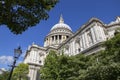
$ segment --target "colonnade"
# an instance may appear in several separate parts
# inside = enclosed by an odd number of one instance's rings
[[[58,45],[64,41],[70,36],[66,35],[52,35],[54,36],[50,36],[46,37],[46,38],[45,42],[44,47],[52,45]]]

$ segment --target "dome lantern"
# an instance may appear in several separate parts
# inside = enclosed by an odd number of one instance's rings
[[[64,18],[63,20],[62,13],[60,17],[59,23],[64,23]]]

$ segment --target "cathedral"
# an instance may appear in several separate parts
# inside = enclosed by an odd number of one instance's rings
[[[105,24],[100,20],[96,18],[92,18],[85,24],[81,26],[80,27],[77,31],[73,33],[71,27],[65,23],[63,18],[62,15],[61,15],[58,23],[53,26],[50,31],[45,37],[44,42],[44,47],[42,47],[33,43],[31,46],[29,46],[26,52],[25,58],[24,59],[24,63],[28,64],[29,66],[29,75],[28,73],[29,80],[40,80],[39,77],[39,71],[41,67],[42,66],[44,65],[44,61],[46,57],[47,53],[48,55],[50,50],[54,50],[57,51],[58,54],[62,54],[63,53],[70,56],[72,55],[83,54],[87,55],[94,54],[101,50],[104,50],[104,47],[102,46],[103,42],[113,37],[118,28],[120,28],[120,17],[117,17],[116,20],[111,22],[112,23],[106,24]]]

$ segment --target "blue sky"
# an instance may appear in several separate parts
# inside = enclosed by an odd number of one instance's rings
[[[26,31],[19,35],[15,35],[9,31],[9,29],[5,26],[1,26],[0,29],[0,68],[9,68],[8,66],[12,61],[13,52],[14,48],[17,48],[19,44],[22,47],[23,53],[24,54],[28,47],[30,45],[34,42],[36,44],[43,46],[44,39],[45,37],[49,32],[52,27],[53,26],[57,23],[58,23],[60,15],[62,14],[65,22],[67,24],[72,28],[73,32],[74,32],[78,29],[84,24],[88,22],[87,21],[93,17],[95,17],[101,20],[106,24],[111,23],[109,22],[114,21],[117,16],[120,16],[120,0],[60,0],[60,1],[52,10],[48,12],[50,16],[48,20],[44,21],[42,21],[34,27],[30,28]],[[23,59],[23,55],[22,55],[19,61],[17,62],[19,62]]]

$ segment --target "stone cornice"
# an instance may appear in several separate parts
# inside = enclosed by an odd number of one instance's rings
[[[28,65],[32,65],[40,67],[41,65],[42,67],[42,65],[34,63],[32,63],[28,62]]]
[[[65,28],[58,28],[56,29],[55,29],[51,31],[50,32],[46,37],[54,34],[60,33],[67,34],[65,33],[72,34],[73,34],[73,32]],[[60,31],[55,32],[53,32],[57,30],[66,30],[64,31],[58,32]]]
[[[55,35],[59,35],[57,34],[62,35],[72,35],[72,33],[65,32],[67,33],[63,32],[65,33],[61,32],[56,32],[58,33],[53,33],[46,36],[47,37]]]
[[[99,42],[86,49],[80,52],[81,53],[83,54],[90,51],[91,50],[99,47],[103,47],[102,44],[103,46],[104,42]]]
[[[110,24],[105,26],[105,28],[108,28],[116,26],[120,26],[120,23],[113,23],[115,24]]]
[[[57,50],[57,48],[52,46],[48,46],[47,48],[46,46],[46,51],[48,51],[50,49]]]

